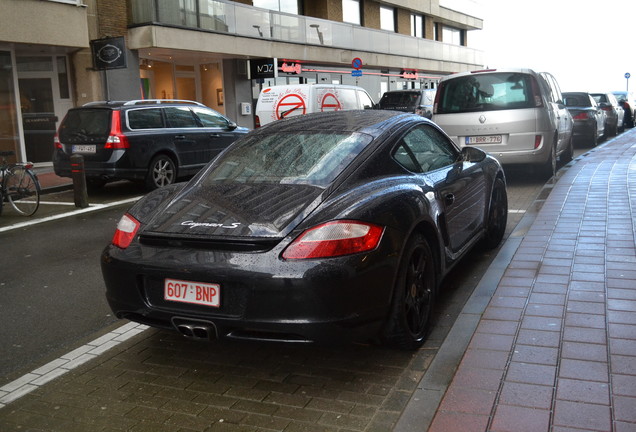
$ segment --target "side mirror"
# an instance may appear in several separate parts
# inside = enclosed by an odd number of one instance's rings
[[[474,147],[467,146],[462,148],[462,157],[463,161],[468,162],[479,162],[483,161],[486,157],[486,152],[478,148]]]
[[[228,124],[227,129],[233,131],[231,130],[235,130],[238,126],[237,123],[236,123],[232,121],[228,121]]]

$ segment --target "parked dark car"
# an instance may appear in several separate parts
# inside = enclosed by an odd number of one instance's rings
[[[378,109],[393,110],[414,113],[425,117],[429,119],[432,117],[433,105],[436,89],[412,89],[410,90],[394,90],[385,92],[378,103]]]
[[[605,132],[606,113],[600,107],[589,93],[585,92],[562,92],[565,105],[573,118],[573,137],[575,141],[588,143],[594,147],[598,144],[598,140],[604,136]]]
[[[624,110],[619,104],[613,93],[591,93],[592,96],[599,105],[606,113],[607,116],[606,121],[606,136],[616,136],[618,132],[623,130],[624,116]]]
[[[632,92],[622,91],[614,91],[613,93],[616,98],[621,106],[625,111],[624,124],[625,127],[634,128],[634,121],[636,114],[636,99]]]
[[[86,179],[89,186],[98,187],[109,181],[123,179],[144,181],[146,186],[150,190],[176,182],[180,178],[194,175],[207,163],[236,139],[248,132],[217,112],[197,102],[166,100],[92,102],[81,107],[70,109],[61,123],[54,140],[55,146],[53,162],[55,173],[63,177],[71,177],[70,156],[75,153],[83,155]]]
[[[418,115],[375,110],[357,110],[310,114],[273,122],[242,137],[190,181],[155,190],[138,202],[121,218],[111,244],[102,252],[101,263],[109,303],[116,316],[160,328],[172,328],[189,337],[205,339],[220,337],[294,342],[379,341],[405,349],[415,349],[424,342],[429,326],[433,301],[441,279],[473,246],[496,247],[502,239],[507,219],[506,181],[500,164],[485,152],[473,147],[458,148],[435,124]]]

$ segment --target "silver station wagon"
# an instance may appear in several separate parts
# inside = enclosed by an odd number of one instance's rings
[[[548,73],[537,73],[529,69],[493,69],[460,73],[442,78],[438,87],[433,112],[433,120],[460,146],[477,146],[493,155],[504,165],[529,165],[542,176],[549,178],[555,173],[558,157],[564,162],[571,160],[573,155],[572,133],[573,119],[564,105],[560,89],[554,77]]]

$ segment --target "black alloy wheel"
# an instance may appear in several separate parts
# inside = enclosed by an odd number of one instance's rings
[[[483,243],[486,249],[493,249],[497,247],[502,240],[506,230],[508,210],[507,194],[504,182],[501,178],[497,178],[493,184],[486,228],[486,232]]]
[[[150,163],[148,172],[146,178],[146,185],[147,189],[152,190],[175,183],[177,176],[177,172],[175,164],[169,156],[161,154],[154,157]]]
[[[429,244],[422,235],[416,234],[408,242],[400,265],[398,278],[395,289],[391,315],[387,324],[385,335],[385,341],[390,345],[407,350],[413,350],[419,348],[424,343],[429,330],[436,289],[436,279],[434,259]]]

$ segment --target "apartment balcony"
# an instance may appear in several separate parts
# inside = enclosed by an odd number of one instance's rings
[[[272,11],[220,0],[132,0],[132,20],[129,32],[129,45],[131,49],[163,48],[213,52],[244,57],[275,57],[338,64],[349,64],[353,57],[362,57],[366,66],[382,68],[388,67],[409,68],[445,72],[457,72],[482,67],[482,51],[471,48],[362,27],[355,25]]]

